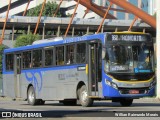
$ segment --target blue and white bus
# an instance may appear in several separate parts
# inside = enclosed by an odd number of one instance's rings
[[[113,102],[119,102],[123,106],[128,106],[132,105],[133,99],[136,99],[149,96],[154,96],[155,92],[155,83],[154,50],[152,37],[149,34],[140,32],[114,32],[110,33],[104,33],[70,38],[45,40],[37,41],[31,45],[15,48],[8,49],[4,50],[3,67],[3,90],[4,96],[9,96],[13,98],[22,98],[27,100],[30,105],[42,104],[46,101],[53,100],[59,101],[65,105],[75,105],[78,101],[83,106],[91,106],[94,100],[110,100]]]

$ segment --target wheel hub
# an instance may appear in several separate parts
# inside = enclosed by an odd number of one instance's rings
[[[34,91],[30,92],[29,97],[29,99],[32,103],[34,99],[34,92],[32,92]]]
[[[88,97],[87,91],[83,91],[82,94],[82,99],[85,103],[87,101],[87,97]]]

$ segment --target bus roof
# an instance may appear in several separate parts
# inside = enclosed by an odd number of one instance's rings
[[[147,33],[141,32],[137,32],[127,31],[124,31],[120,32],[113,32],[113,34],[145,34]]]
[[[20,51],[26,50],[39,48],[51,46],[58,45],[62,44],[75,42],[82,41],[86,41],[94,39],[94,40],[99,39],[103,40],[102,41],[102,43],[104,43],[103,39],[105,35],[110,33],[111,34],[145,34],[147,33],[140,32],[125,31],[121,32],[107,32],[98,34],[86,35],[78,37],[68,37],[63,39],[62,37],[61,39],[59,38],[55,40],[54,40],[55,38],[48,40],[48,43],[47,40],[44,39],[44,42],[43,42],[40,40],[31,45],[23,46],[15,48],[13,48],[5,49],[4,52],[5,53]]]
[[[23,46],[15,48],[11,48],[7,49],[4,50],[4,53],[14,52],[19,51],[26,50],[39,48],[46,47],[50,46],[63,44],[68,43],[76,42],[81,41],[85,41],[95,39],[99,39],[103,37],[103,36],[107,34],[105,33],[99,33],[101,34],[88,35],[77,37],[72,37],[68,38],[70,37],[63,39],[63,38],[60,40],[61,39],[57,40],[54,41],[54,38],[49,40],[48,41],[50,42],[46,42],[48,40],[44,40],[45,42],[39,42],[38,44],[38,41],[36,45],[36,43],[31,45]],[[40,39],[39,41],[41,41]]]

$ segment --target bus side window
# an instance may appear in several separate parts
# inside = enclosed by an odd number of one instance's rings
[[[53,65],[53,49],[46,49],[45,52],[45,66],[48,66]]]
[[[25,51],[27,52],[23,52],[22,56],[23,62],[23,69],[31,68],[32,67],[31,64],[31,51]]]
[[[6,70],[9,71],[13,71],[13,67],[14,59],[14,55],[12,54],[7,54],[6,57]]]
[[[33,50],[33,57],[32,64],[33,62],[33,67],[42,67],[42,50],[40,49],[38,50]]]
[[[76,53],[77,51],[76,56],[76,62],[79,63],[85,63],[86,61],[85,57],[86,59],[86,44],[84,43],[79,43],[78,45],[77,43],[77,48]]]
[[[56,65],[64,65],[64,46],[63,46],[56,47],[56,51],[55,49],[56,55]]]
[[[74,59],[74,46],[76,45],[67,45],[66,48],[66,64],[73,64],[75,60]]]

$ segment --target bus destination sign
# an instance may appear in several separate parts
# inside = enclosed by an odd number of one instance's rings
[[[107,41],[126,41],[130,42],[128,41],[133,42],[141,42],[150,41],[151,40],[149,36],[148,35],[136,34],[109,34],[107,38]]]

